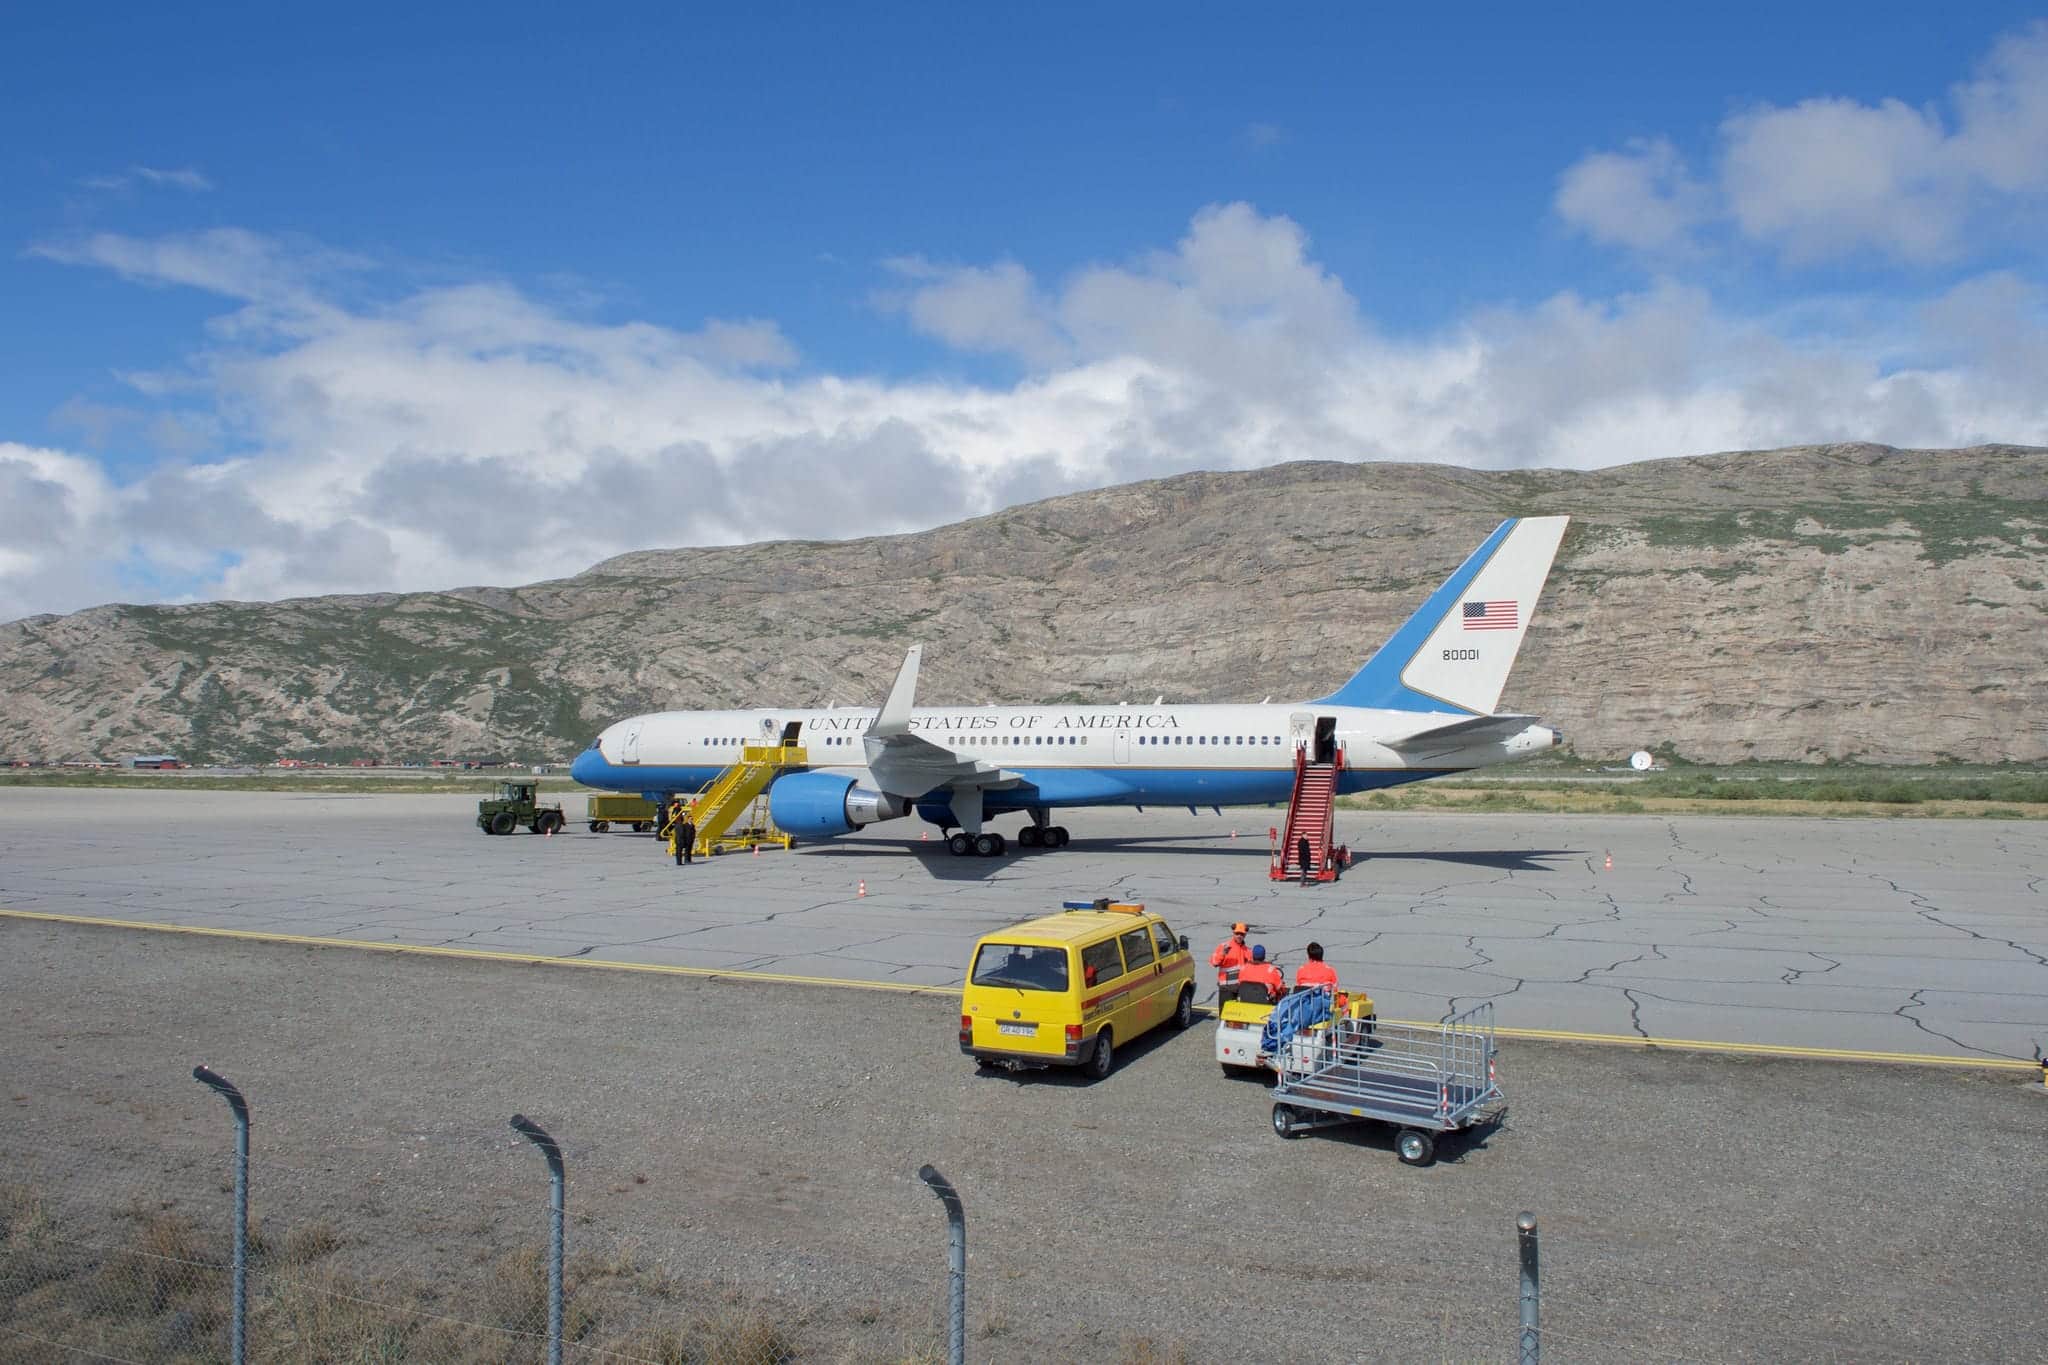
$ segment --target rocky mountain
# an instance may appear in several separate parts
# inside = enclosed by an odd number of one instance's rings
[[[1304,463],[1239,473],[1197,474],[1055,498],[921,534],[834,542],[632,552],[571,578],[524,587],[160,607],[109,606],[0,624],[0,759],[109,758],[165,750],[197,762],[503,755],[566,759],[606,722],[642,710],[758,702],[871,703],[885,689],[909,642],[928,643],[920,698],[929,702],[1224,700],[1317,696],[1340,683],[1502,516],[1562,512],[1575,516],[1503,704],[1559,723],[1578,754],[1601,757],[1659,745],[1691,760],[2039,761],[2048,755],[2048,449],[2003,446],[1937,451],[1846,444],[1666,460],[1595,471],[1480,471],[1421,465]]]

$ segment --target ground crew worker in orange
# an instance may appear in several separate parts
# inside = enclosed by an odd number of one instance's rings
[[[1324,949],[1318,942],[1310,942],[1306,948],[1308,959],[1297,970],[1295,976],[1295,989],[1321,986],[1326,987],[1334,994],[1338,985],[1338,973],[1324,962]]]
[[[1246,942],[1248,927],[1244,922],[1236,922],[1231,927],[1231,937],[1219,944],[1212,952],[1210,962],[1218,971],[1218,1003],[1234,998],[1239,969],[1251,960],[1251,954]]]
[[[1258,984],[1266,989],[1267,1002],[1277,1003],[1286,993],[1287,989],[1283,973],[1275,964],[1267,961],[1265,945],[1253,945],[1251,961],[1239,969],[1238,977],[1240,988]]]

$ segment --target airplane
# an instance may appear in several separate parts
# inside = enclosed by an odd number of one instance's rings
[[[1528,714],[1493,714],[1570,518],[1549,516],[1505,520],[1340,688],[1318,699],[1294,703],[918,707],[914,699],[923,646],[912,645],[884,701],[876,708],[805,707],[652,713],[611,724],[571,765],[571,777],[588,787],[639,793],[656,802],[702,789],[753,745],[803,744],[808,763],[777,775],[766,792],[773,824],[798,839],[828,838],[913,814],[947,832],[953,855],[996,856],[1007,850],[1006,837],[988,827],[994,817],[1023,813],[1022,847],[1059,848],[1070,840],[1051,812],[1096,806],[1281,804],[1291,799],[1299,750],[1321,763],[1340,756],[1339,795],[1377,789],[1526,757],[1563,743],[1562,734]]]

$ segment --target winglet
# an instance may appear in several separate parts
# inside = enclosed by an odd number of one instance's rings
[[[920,665],[922,644],[910,647],[899,672],[880,710],[865,734],[872,738],[883,738],[910,733],[909,723]]]

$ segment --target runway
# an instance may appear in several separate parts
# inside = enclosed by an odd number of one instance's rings
[[[1339,836],[1365,857],[1340,883],[1305,888],[1267,880],[1266,830],[1280,811],[1077,811],[1070,848],[956,860],[907,821],[834,842],[674,867],[645,835],[482,836],[473,825],[474,797],[7,788],[0,794],[0,910],[660,968],[945,989],[957,987],[974,937],[1077,896],[1143,900],[1205,951],[1239,918],[1291,968],[1316,938],[1347,984],[1366,987],[1385,1016],[1427,1020],[1490,998],[1502,1029],[1993,1060],[2037,1058],[2048,1041],[2048,828],[2040,822],[1339,813]]]

